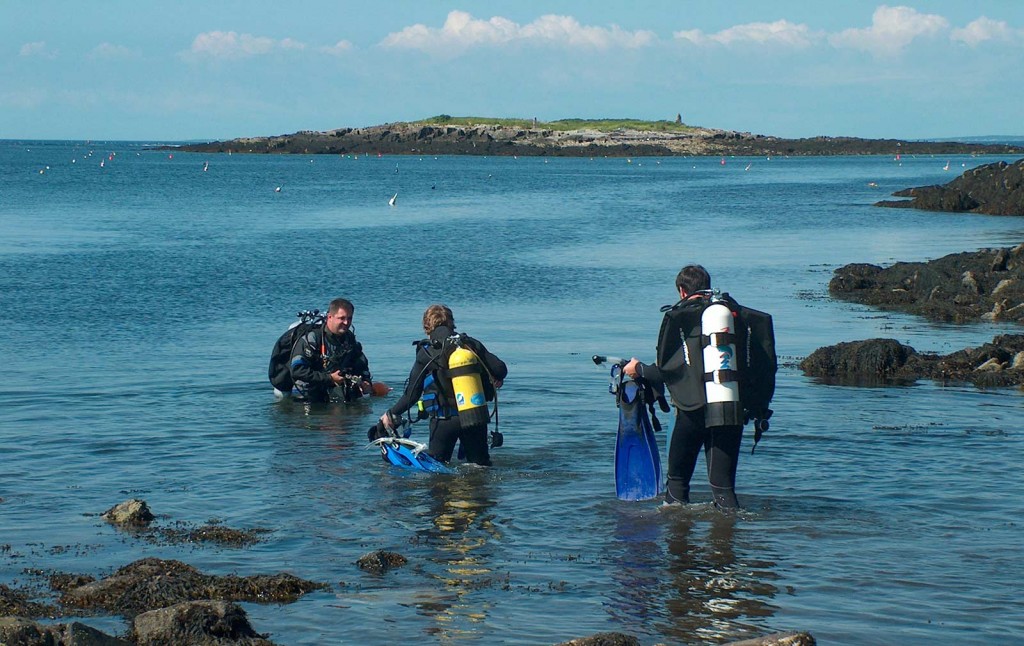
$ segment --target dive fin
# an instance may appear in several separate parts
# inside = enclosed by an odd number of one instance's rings
[[[450,474],[455,472],[450,468],[426,453],[426,445],[402,437],[383,437],[375,440],[371,443],[379,446],[384,460],[401,468],[436,473],[443,473]]]
[[[619,425],[616,441],[615,464],[616,495],[621,500],[636,501],[654,498],[662,494],[662,484],[660,454],[652,425],[643,400],[642,389],[635,381],[625,381],[620,385],[619,400]]]

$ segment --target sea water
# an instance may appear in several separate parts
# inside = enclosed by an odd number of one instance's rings
[[[177,558],[214,575],[290,572],[331,586],[288,605],[243,604],[255,628],[279,643],[553,643],[608,630],[634,634],[644,643],[719,643],[784,630],[808,630],[823,643],[1011,643],[1024,633],[1020,583],[1024,573],[1022,392],[959,384],[864,388],[822,385],[804,376],[795,364],[819,346],[882,336],[942,354],[985,342],[1013,326],[944,324],[831,299],[826,287],[834,269],[847,263],[911,261],[1024,242],[1024,221],[1015,218],[883,209],[871,204],[902,188],[944,182],[995,157],[660,158],[580,158],[188,154],[135,142],[0,142],[0,583],[40,584],[28,569],[103,575],[141,557]],[[626,503],[614,496],[613,457],[617,412],[595,353],[652,359],[662,305],[675,301],[674,274],[691,261],[706,265],[718,286],[746,305],[773,313],[780,363],[772,426],[752,456],[746,436],[737,481],[743,512],[732,518],[712,509],[702,462],[696,469],[693,506],[665,508],[657,501]],[[510,369],[498,406],[505,446],[493,451],[494,468],[460,467],[455,477],[404,472],[386,465],[366,443],[366,430],[396,397],[408,374],[424,308],[435,301],[452,306],[459,329],[480,338]],[[386,398],[314,409],[275,400],[265,376],[270,349],[299,309],[322,308],[337,295],[356,302],[355,327],[376,378],[397,388]],[[128,498],[145,498],[163,526],[178,522],[273,530],[248,548],[158,544],[118,532],[97,514]],[[357,569],[356,558],[378,548],[400,552],[410,564],[377,577]],[[113,633],[125,627],[119,617],[85,619]],[[421,422],[412,438],[427,439]]]

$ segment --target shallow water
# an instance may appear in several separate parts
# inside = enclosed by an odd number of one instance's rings
[[[147,150],[136,143],[0,142],[0,342],[6,360],[0,385],[0,546],[0,582],[34,583],[24,567],[101,574],[144,556],[175,557],[214,574],[287,572],[333,585],[287,606],[244,604],[256,629],[282,644],[431,642],[543,644],[614,629],[653,643],[720,643],[780,630],[810,630],[821,643],[1009,643],[1024,632],[1024,606],[1019,598],[1024,444],[1019,424],[1021,392],[922,382],[902,389],[825,386],[804,377],[794,364],[820,345],[886,335],[923,350],[946,352],[989,340],[1006,326],[938,324],[829,299],[826,286],[834,268],[850,262],[891,263],[1022,242],[1024,227],[1018,219],[873,208],[870,204],[897,189],[952,180],[943,158],[727,159],[551,159],[198,155]],[[690,261],[705,263],[718,285],[744,304],[773,313],[781,364],[772,428],[752,456],[744,449],[738,478],[743,513],[726,518],[703,503],[685,509],[616,501],[611,475],[616,412],[592,353],[652,357],[662,304],[672,302],[675,271]],[[357,302],[356,327],[377,378],[399,388],[407,375],[422,309],[435,300],[452,305],[460,328],[478,337],[511,365],[499,405],[505,446],[494,451],[494,469],[461,468],[457,477],[397,473],[365,447],[365,432],[389,399],[312,410],[274,401],[264,375],[270,347],[298,309],[320,307],[341,294]],[[273,529],[266,541],[248,549],[158,545],[121,535],[96,515],[131,496],[146,499],[163,522],[220,520],[229,527]],[[375,548],[402,552],[409,566],[376,578],[357,569],[354,560]],[[693,482],[698,502],[711,498],[699,467]],[[87,622],[115,632],[124,626],[118,618],[89,618]],[[971,167],[997,158],[951,158],[953,168]]]

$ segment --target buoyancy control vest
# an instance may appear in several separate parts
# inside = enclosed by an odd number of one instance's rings
[[[718,295],[705,294],[662,308],[665,314],[659,335],[656,362],[662,374],[672,404],[681,410],[689,411],[705,408],[706,426],[744,425],[749,418],[766,418],[769,405],[774,394],[777,365],[772,317],[768,314],[742,306],[725,293]]]
[[[283,393],[289,393],[294,385],[290,370],[291,353],[296,341],[304,336],[309,332],[323,325],[325,319],[318,309],[297,312],[298,321],[294,322],[277,340],[273,348],[269,364],[268,377],[274,388]]]

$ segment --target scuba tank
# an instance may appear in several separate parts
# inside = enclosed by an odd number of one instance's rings
[[[451,379],[460,425],[464,428],[475,426],[486,425],[490,420],[481,374],[479,358],[469,348],[457,347],[450,355],[448,361],[448,372]]]
[[[712,303],[705,308],[701,316],[704,375],[706,401],[705,418],[707,427],[740,425],[744,424],[743,408],[740,402],[740,392],[738,366],[736,351],[735,318],[732,311],[716,294],[712,299]]]

